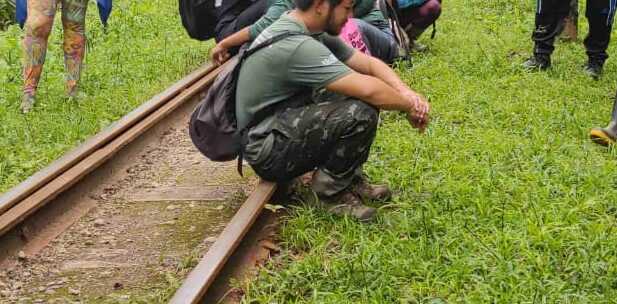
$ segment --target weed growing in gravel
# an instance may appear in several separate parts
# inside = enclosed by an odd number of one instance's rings
[[[261,271],[258,280],[245,286],[247,303],[541,303],[611,303],[617,298],[616,203],[617,197],[616,152],[596,146],[588,140],[588,129],[607,122],[615,88],[615,59],[609,60],[602,80],[596,82],[585,76],[580,68],[586,59],[582,44],[559,44],[553,58],[554,67],[546,73],[527,73],[519,67],[531,50],[530,34],[535,10],[531,1],[504,1],[460,0],[445,2],[436,41],[428,41],[432,50],[426,55],[416,56],[412,66],[403,65],[397,70],[411,86],[429,97],[433,107],[433,123],[425,136],[416,135],[401,115],[385,112],[367,170],[372,179],[389,183],[398,192],[393,201],[380,209],[379,217],[373,224],[361,224],[349,219],[335,218],[308,204],[295,207],[282,228],[283,254]],[[586,22],[581,19],[581,33],[587,33]]]
[[[165,0],[139,1],[120,0],[114,2],[115,7],[106,30],[100,25],[96,4],[90,1],[87,20],[88,49],[80,87],[87,97],[77,102],[69,101],[64,94],[64,69],[62,47],[62,32],[59,14],[56,18],[36,105],[34,111],[25,116],[20,113],[19,108],[22,82],[21,77],[21,42],[22,32],[15,24],[0,34],[0,194],[43,167],[80,142],[108,125],[205,62],[211,44],[190,40],[182,27],[177,9],[177,1]]]

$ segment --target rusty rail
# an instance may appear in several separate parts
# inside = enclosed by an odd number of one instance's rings
[[[176,292],[170,303],[175,304],[196,303],[200,303],[207,290],[214,281],[218,274],[241,241],[253,224],[276,189],[276,184],[264,181],[260,181],[256,188],[247,199],[228,224],[212,246],[197,265],[190,273],[187,278]]]
[[[110,158],[122,148],[172,112],[191,97],[207,88],[214,80],[220,70],[209,65],[200,68],[125,116],[117,122],[79,146],[0,197],[0,235],[4,234],[58,195],[69,188]]]
[[[116,122],[21,183],[0,196],[0,236],[5,234],[63,192],[70,188],[109,159],[192,97],[209,88],[221,69],[210,65],[204,65],[145,103]],[[193,270],[172,298],[171,303],[199,303],[219,273],[251,227],[276,189],[276,184],[261,180],[256,187],[197,266]]]
[[[140,106],[116,122],[66,154],[43,169],[39,171],[21,183],[0,196],[0,214],[4,213],[18,203],[26,198],[52,180],[71,168],[98,149],[105,145],[136,124],[191,86],[205,76],[214,71],[214,67],[208,64],[203,66],[179,81],[167,89]]]

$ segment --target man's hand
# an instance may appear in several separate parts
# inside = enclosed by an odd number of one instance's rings
[[[410,105],[409,111],[407,112],[407,116],[408,120],[413,127],[419,129],[420,132],[423,133],[429,122],[429,118],[430,106],[424,97],[412,91],[408,91],[402,94],[409,101]]]
[[[344,77],[330,85],[327,89],[340,93],[344,95],[353,96],[368,102],[381,109],[390,110],[401,110],[407,112],[409,121],[413,127],[418,128],[422,133],[428,124],[430,107],[425,98],[410,89],[405,82],[403,82],[393,70],[380,60],[360,52],[356,52],[344,63],[355,71],[365,77],[373,77],[378,79],[384,85],[388,86],[388,89],[373,81],[375,79],[362,79],[362,76],[355,75],[348,77]],[[372,94],[375,95],[381,95],[376,98],[370,94],[358,94],[358,92],[366,91],[371,91],[371,89],[379,91],[384,94]],[[368,81],[377,85],[372,88],[368,86]],[[399,98],[392,99],[395,93]],[[355,82],[359,86],[352,86]]]
[[[216,66],[220,66],[228,60],[230,56],[229,51],[226,47],[224,47],[222,43],[218,43],[215,47],[211,52],[212,60]]]

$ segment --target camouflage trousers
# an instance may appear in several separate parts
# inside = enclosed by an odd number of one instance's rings
[[[362,164],[366,162],[376,133],[378,118],[378,110],[359,100],[347,99],[328,102],[314,103],[299,107],[282,109],[249,130],[247,143],[244,147],[244,157],[262,179],[278,182],[285,182],[310,171],[315,170],[312,181],[312,188],[321,198],[334,195],[350,186],[354,177],[361,169]]]

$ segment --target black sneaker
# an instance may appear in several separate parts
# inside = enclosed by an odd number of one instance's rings
[[[584,72],[591,77],[595,79],[599,79],[601,75],[603,70],[603,65],[605,63],[601,60],[596,59],[592,59],[590,58],[587,63],[584,67]]]
[[[527,60],[522,64],[523,68],[527,69],[528,70],[544,70],[548,69],[551,65],[550,57],[545,55],[541,55],[535,54]]]

